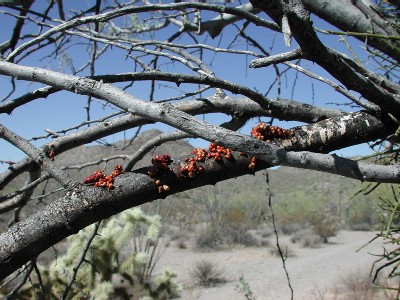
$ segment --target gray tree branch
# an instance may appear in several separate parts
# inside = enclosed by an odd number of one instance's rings
[[[41,168],[46,171],[65,188],[71,188],[74,186],[75,182],[70,176],[59,168],[48,158],[44,152],[39,150],[27,141],[0,124],[0,137],[12,144],[31,157],[32,160]]]
[[[110,191],[101,188],[80,186],[71,191],[67,192],[65,196],[51,203],[35,214],[17,223],[0,235],[0,280],[4,278],[49,247],[70,235],[91,224],[129,208],[182,191],[217,182],[249,173],[248,166],[250,159],[235,151],[234,160],[225,160],[217,162],[209,158],[204,164],[204,171],[193,179],[180,176],[180,164],[183,159],[175,159],[168,172],[161,174],[163,182],[171,187],[170,191],[160,194],[157,186],[152,178],[147,175],[147,168],[123,174],[115,178],[115,189]],[[298,167],[306,167],[312,169],[321,168],[325,171],[362,180],[381,180],[386,178],[389,182],[400,182],[400,166],[379,166],[351,160],[330,155],[318,154],[307,152],[290,152],[280,149],[278,153],[279,163],[286,165],[294,164]],[[255,171],[263,169],[270,166],[267,162],[257,161]]]
[[[206,99],[188,101],[172,104],[176,108],[192,115],[216,112],[220,112],[234,116],[252,117],[259,116],[271,116],[285,119],[303,121],[301,122],[312,123],[332,117],[346,115],[343,111],[331,109],[321,108],[295,101],[282,99],[278,101],[272,101],[277,108],[272,110],[264,109],[258,104],[246,98],[219,97],[219,95],[215,95]],[[127,115],[102,122],[96,125],[86,128],[74,133],[54,139],[51,143],[53,146],[56,156],[75,147],[89,143],[114,133],[139,126],[152,123],[152,121],[146,118],[131,115]],[[34,161],[28,157],[11,167],[0,175],[0,190],[21,173],[36,167]]]
[[[280,153],[283,149],[271,144],[265,144],[251,137],[233,132],[210,124],[195,118],[188,114],[178,110],[168,103],[162,103],[144,102],[117,88],[107,84],[90,79],[74,76],[37,68],[25,67],[2,61],[0,61],[0,73],[26,80],[40,82],[77,93],[95,96],[100,99],[104,99],[126,111],[155,121],[159,121],[165,123],[190,134],[235,150],[242,151],[272,164],[276,165],[279,160]]]

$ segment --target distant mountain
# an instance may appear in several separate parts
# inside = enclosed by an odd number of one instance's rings
[[[129,155],[133,154],[146,142],[162,133],[160,130],[148,130],[139,135],[131,142],[124,140],[122,140],[110,145],[100,145],[81,146],[64,153],[56,157],[56,164],[63,166],[68,166],[77,165],[98,160],[115,155]],[[150,163],[151,156],[159,154],[168,154],[174,157],[181,156],[191,152],[193,148],[188,142],[180,140],[182,141],[169,142],[157,147],[142,159],[135,168],[151,164]],[[111,168],[116,164],[123,164],[123,160],[114,160],[109,163]],[[102,168],[104,165],[100,163],[99,167],[92,167],[96,169]]]

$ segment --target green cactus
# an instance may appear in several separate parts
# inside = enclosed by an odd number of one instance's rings
[[[50,299],[57,299],[62,297],[75,271],[75,278],[68,291],[68,299],[108,299],[119,296],[124,299],[130,299],[133,295],[143,297],[148,296],[154,299],[167,299],[177,292],[178,287],[174,280],[176,274],[170,271],[166,271],[157,277],[152,278],[152,272],[157,261],[154,256],[159,254],[161,245],[159,241],[159,230],[161,226],[160,215],[148,216],[139,208],[132,208],[97,225],[92,225],[82,230],[77,234],[68,238],[69,247],[65,253],[46,266],[39,264],[40,278],[32,271],[30,283],[25,283],[18,293],[16,298],[27,299],[35,299],[39,298]],[[84,249],[86,249],[85,255],[82,255]],[[91,243],[87,242],[91,239]]]

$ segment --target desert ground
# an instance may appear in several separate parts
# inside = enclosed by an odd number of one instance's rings
[[[241,275],[249,285],[253,299],[263,300],[274,299],[290,299],[291,295],[286,276],[282,264],[282,260],[271,251],[275,242],[275,237],[271,236],[271,245],[256,247],[238,247],[217,251],[198,251],[190,248],[182,249],[173,244],[168,246],[157,265],[157,271],[160,272],[164,269],[174,270],[177,274],[177,280],[182,288],[180,295],[181,299],[246,299],[244,293],[238,290],[239,279]],[[290,254],[286,261],[287,268],[294,293],[294,299],[354,299],[354,295],[345,288],[345,283],[355,278],[363,281],[368,275],[372,264],[377,258],[370,254],[382,254],[382,242],[377,240],[358,250],[375,236],[374,232],[351,231],[341,231],[326,244],[322,244],[317,248],[305,248],[298,244],[293,244],[289,237],[284,236],[280,237],[280,244],[289,249]],[[192,271],[196,263],[201,260],[211,260],[221,272],[221,282],[211,287],[200,287],[193,278]],[[362,296],[363,291],[359,290],[360,299],[382,299],[383,296]]]

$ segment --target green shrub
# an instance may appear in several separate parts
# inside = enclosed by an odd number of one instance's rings
[[[344,209],[344,222],[347,228],[354,230],[367,230],[365,231],[375,230],[380,222],[378,208],[379,200],[376,194],[372,193],[373,194],[364,195],[362,192],[357,195],[349,201]],[[378,194],[381,189],[380,189],[377,190]]]
[[[244,228],[237,227],[235,228],[231,228],[228,233],[229,239],[229,240],[232,244],[243,245],[248,247],[252,246],[256,246],[260,244],[259,243],[257,239]]]
[[[226,238],[220,230],[215,230],[215,228],[209,227],[206,228],[202,230],[201,230],[196,239],[196,247],[199,249],[211,249],[216,250],[221,247],[220,246],[224,244]]]
[[[240,293],[244,295],[247,300],[255,300],[253,293],[249,284],[245,279],[243,275],[239,278],[239,282],[236,286],[236,290]]]
[[[312,230],[313,229],[304,229],[292,234],[291,239],[292,243],[300,243],[303,247],[310,248],[315,248],[319,247],[322,242],[322,238],[318,235],[315,234]]]
[[[336,217],[328,213],[318,213],[314,214],[310,221],[311,221],[312,226],[313,230],[314,233],[321,237],[324,243],[328,243],[329,238],[335,236],[336,236],[336,234],[339,229],[339,224]]]
[[[248,231],[255,223],[246,212],[244,203],[249,199],[239,198],[235,197],[234,188],[222,191],[219,184],[214,187],[211,187],[206,194],[208,196],[202,199],[202,203],[207,217],[206,220],[206,228],[201,231],[196,240],[196,247],[200,249],[218,249],[223,246],[229,244],[239,244],[247,246],[257,245],[258,242]]]
[[[278,229],[282,231],[285,234],[291,234],[295,232],[308,226],[309,221],[313,215],[318,209],[321,204],[315,199],[310,199],[305,192],[300,192],[290,193],[280,197],[274,204],[275,217]]]
[[[397,292],[396,290],[391,290],[383,288],[379,288],[378,286],[390,286],[387,282],[381,278],[375,287],[372,282],[372,278],[368,275],[369,271],[364,272],[360,272],[360,270],[356,270],[358,271],[348,273],[343,277],[340,280],[335,286],[334,290],[334,294],[335,299],[342,300],[352,299],[353,300],[367,300],[382,299],[393,300],[398,299]]]
[[[282,250],[283,257],[291,257],[295,256],[295,253],[294,253],[292,248],[285,244],[280,244],[279,247],[277,245],[273,245],[270,250],[271,255],[273,255],[279,257],[281,256],[279,250],[280,247],[281,252]]]

